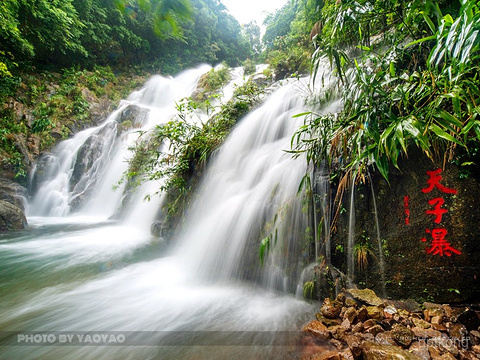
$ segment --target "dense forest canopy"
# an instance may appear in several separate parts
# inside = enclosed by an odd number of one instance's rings
[[[85,67],[96,65],[133,65],[152,63],[164,73],[172,73],[201,62],[215,63],[224,62],[230,65],[236,65],[252,55],[252,47],[240,24],[231,16],[219,0],[68,0],[4,0],[0,5],[0,39],[0,76],[7,76],[18,67],[30,65],[54,69],[78,65]]]

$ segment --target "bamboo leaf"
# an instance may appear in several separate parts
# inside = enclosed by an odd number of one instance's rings
[[[463,146],[463,144],[451,135],[442,130],[439,126],[435,124],[431,124],[430,127],[431,130],[439,137],[451,142],[453,142],[459,145]]]

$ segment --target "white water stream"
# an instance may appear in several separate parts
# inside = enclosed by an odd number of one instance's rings
[[[53,332],[57,336],[85,331],[100,332],[127,332],[127,346],[62,346],[58,344],[24,344],[2,348],[5,359],[184,359],[289,358],[293,356],[289,348],[265,346],[277,337],[279,331],[296,330],[314,314],[312,306],[292,296],[301,272],[306,263],[303,238],[307,225],[297,188],[306,169],[304,158],[294,160],[284,150],[289,149],[291,136],[302,120],[291,117],[304,111],[302,91],[306,88],[305,80],[295,80],[274,92],[263,105],[242,119],[211,162],[187,217],[184,230],[176,236],[171,247],[149,235],[149,228],[159,209],[160,200],[144,203],[145,194],[154,192],[159,184],[147,182],[129,201],[126,214],[121,221],[108,220],[118,212],[124,199],[123,188],[113,192],[111,187],[126,169],[127,148],[139,136],[131,131],[122,133],[118,122],[125,110],[136,110],[135,123],[146,130],[171,118],[175,112],[175,102],[192,93],[200,75],[210,68],[205,66],[181,74],[173,79],[154,76],[141,91],[134,93],[99,127],[89,129],[60,144],[43,169],[41,184],[29,207],[29,229],[0,237],[0,258],[2,307],[0,311],[0,339],[28,332]],[[199,340],[208,338],[216,330],[221,339],[208,346],[197,346],[188,338],[171,346],[140,346],[147,344],[159,345],[165,335],[186,333]],[[258,254],[260,238],[276,230],[278,241],[271,248],[264,267],[260,265]],[[255,347],[251,341],[266,331],[268,335]],[[79,176],[74,167],[84,170]]]

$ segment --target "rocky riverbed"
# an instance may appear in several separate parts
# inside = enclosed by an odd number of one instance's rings
[[[348,289],[341,293],[333,300],[325,299],[314,320],[303,327],[306,336],[302,340],[304,346],[301,358],[305,360],[448,360],[456,359],[467,360],[480,359],[480,311],[472,306],[453,306],[426,302],[421,305],[413,301],[396,301],[380,299],[372,290]]]

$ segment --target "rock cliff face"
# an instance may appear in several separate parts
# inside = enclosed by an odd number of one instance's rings
[[[24,229],[27,225],[27,221],[24,212],[24,204],[23,200],[26,190],[21,186],[8,180],[0,179],[0,232],[3,232]]]
[[[434,163],[420,154],[413,154],[399,165],[401,170],[391,170],[388,183],[379,173],[371,173],[371,183],[356,186],[354,195],[355,211],[354,241],[356,248],[353,252],[355,266],[354,281],[361,285],[371,287],[380,292],[385,288],[388,296],[395,298],[412,298],[442,302],[477,302],[480,295],[478,280],[480,273],[480,232],[480,207],[477,202],[480,197],[480,183],[477,169],[473,169],[468,173],[464,172],[464,168],[451,164]],[[345,194],[343,205],[345,211],[340,216],[336,227],[337,231],[332,237],[332,264],[346,273],[350,194]],[[385,275],[381,276],[380,257],[375,211],[378,216],[378,226],[385,264]],[[361,267],[362,250],[369,263]],[[374,203],[371,185],[375,194]]]

